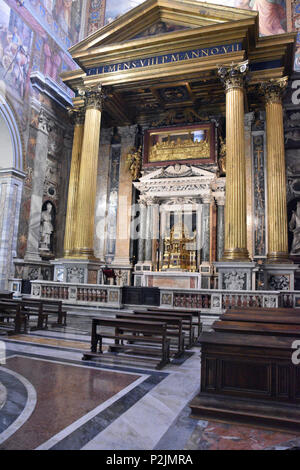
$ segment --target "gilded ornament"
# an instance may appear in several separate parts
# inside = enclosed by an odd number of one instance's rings
[[[189,139],[183,139],[179,137],[175,140],[171,140],[171,136],[169,135],[167,136],[167,140],[157,143],[151,148],[149,156],[149,162],[164,161],[182,160],[189,159],[199,159],[210,158],[210,145],[209,136],[202,140],[198,140],[194,141],[190,132]]]
[[[195,230],[192,237],[187,235],[189,230],[185,226],[178,224],[180,225],[173,226],[169,236],[165,237],[164,242],[164,251],[161,269],[161,271],[168,270],[184,270],[192,272],[195,272],[197,268],[196,259],[197,261],[196,240],[197,235]]]
[[[133,182],[134,181],[138,180],[141,174],[142,160],[142,150],[140,146],[138,150],[137,149],[133,147],[129,153],[128,152],[126,159],[129,172],[130,171]]]
[[[219,169],[220,176],[225,176],[226,174],[226,144],[223,138],[220,135],[220,148],[219,157],[218,161]]]

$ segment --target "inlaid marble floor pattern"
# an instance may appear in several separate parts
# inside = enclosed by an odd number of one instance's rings
[[[90,318],[83,315],[69,315],[67,328],[50,328],[25,335],[2,337],[6,352],[6,360],[0,367],[0,450],[154,450],[273,449],[286,449],[300,446],[300,436],[289,434],[228,424],[194,420],[189,417],[188,403],[199,392],[200,364],[200,348],[194,348],[180,361],[175,361],[160,371],[149,369],[145,365],[121,362],[117,358],[110,362],[81,361],[82,352],[89,349],[90,339]]]

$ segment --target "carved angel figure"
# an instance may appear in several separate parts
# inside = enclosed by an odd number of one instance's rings
[[[137,151],[134,147],[130,150],[132,151],[127,154],[126,162],[127,161],[129,172],[130,170],[131,176],[133,181],[136,181],[140,176],[141,172],[142,160],[141,149],[140,147]]]
[[[220,135],[220,155],[218,161],[219,166],[220,176],[225,176],[226,174],[226,144],[223,138]]]

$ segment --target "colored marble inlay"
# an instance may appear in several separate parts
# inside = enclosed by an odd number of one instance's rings
[[[265,168],[264,159],[264,134],[263,132],[258,135],[254,135],[252,140],[253,152],[254,182],[254,256],[264,256],[266,251],[266,239],[265,216],[265,183],[264,166]]]
[[[267,448],[295,438],[295,436],[290,434],[278,432],[250,428],[246,426],[200,421],[197,427],[192,434],[186,448],[192,450],[262,450]]]
[[[26,378],[36,390],[37,396],[37,404],[32,414],[24,425],[1,445],[0,449],[29,450],[34,449],[71,424],[137,380],[139,376],[131,374],[116,373],[109,371],[52,362],[45,360],[35,360],[23,357],[8,358],[6,368],[16,372]],[[13,391],[8,390],[8,398]]]
[[[41,345],[64,348],[71,348],[83,350],[90,350],[90,343],[78,341],[74,341],[61,339],[38,337],[23,335],[18,335],[16,336],[10,336],[9,339],[11,340]]]

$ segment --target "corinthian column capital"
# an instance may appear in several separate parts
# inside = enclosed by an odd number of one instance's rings
[[[288,82],[288,78],[287,76],[279,79],[271,79],[267,81],[262,83],[260,86],[260,91],[264,96],[264,97],[266,104],[273,103],[281,103],[282,101],[282,96],[287,86]]]
[[[78,91],[80,95],[84,98],[85,104],[85,109],[96,109],[102,112],[103,108],[104,101],[107,97],[107,93],[106,93],[101,85],[99,85],[99,86],[91,88],[87,88],[79,89]]]
[[[245,80],[247,76],[248,68],[248,61],[244,61],[237,64],[232,63],[231,65],[218,67],[218,74],[224,86],[225,86],[226,92],[234,88],[239,88],[243,89]]]

